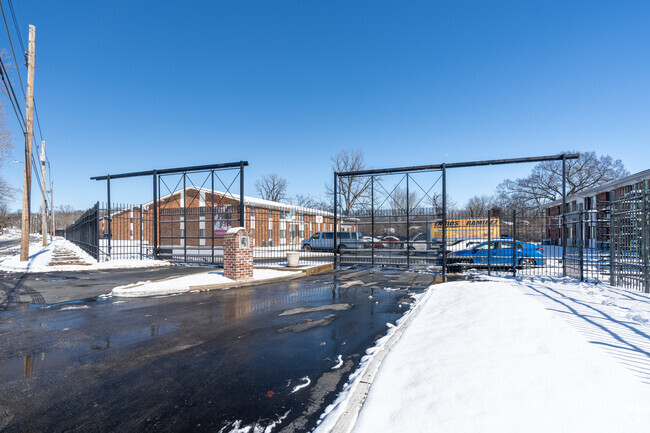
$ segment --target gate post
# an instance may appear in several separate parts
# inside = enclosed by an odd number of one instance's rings
[[[142,260],[143,256],[143,232],[144,228],[143,215],[143,207],[141,204],[139,207],[140,220],[139,218],[140,239],[140,260]]]
[[[410,213],[409,190],[409,175],[410,174],[406,173],[406,246],[407,264],[407,268],[410,269],[410,233],[409,229],[410,219]]]
[[[187,229],[188,231],[187,222],[187,209],[186,186],[186,171],[183,175],[183,208],[182,212],[183,224],[183,242],[184,262],[187,262]]]
[[[211,221],[210,225],[211,229],[211,261],[213,265],[215,260],[214,251],[214,239],[215,225],[214,212],[215,208],[214,201],[214,168],[211,171],[211,197],[210,201],[211,205]]]
[[[566,258],[566,235],[567,237],[566,228],[567,228],[566,221],[566,215],[567,211],[566,206],[566,154],[563,154],[562,157],[562,267],[563,277],[567,277]]]
[[[487,262],[488,270],[488,276],[492,275],[491,274],[491,250],[490,246],[491,242],[491,212],[488,208],[487,214],[488,222],[488,236],[487,234],[488,250]]]
[[[244,217],[245,212],[244,189],[244,166],[243,161],[240,161],[240,227],[245,227],[245,215]]]
[[[334,180],[333,184],[334,202],[333,231],[333,254],[334,266],[333,264],[334,269],[337,269],[337,247],[336,243],[337,239],[337,174],[338,173],[334,172]]]
[[[107,214],[108,234],[108,247],[107,249],[108,253],[108,257],[110,260],[111,254],[112,229],[111,218],[111,208],[110,185],[110,173],[107,177],[107,199],[108,201],[107,206],[108,216]]]
[[[374,241],[375,237],[375,226],[374,203],[374,175],[371,175],[371,265],[374,269],[375,263],[375,243]]]
[[[158,253],[158,209],[157,186],[157,171],[153,169],[153,259],[157,260],[158,256],[157,251]]]
[[[513,276],[516,276],[516,240],[515,242],[516,236],[516,211],[517,210],[513,209],[512,214],[513,229],[512,230],[512,270]]]
[[[446,204],[446,164],[442,164],[442,229],[442,278],[443,282],[447,282],[447,267],[446,244],[446,211],[447,213]]]

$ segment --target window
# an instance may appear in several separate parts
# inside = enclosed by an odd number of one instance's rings
[[[199,229],[199,237],[203,237],[201,238],[205,237],[205,229],[203,228],[201,229]]]
[[[333,238],[333,232],[322,233],[322,239],[328,239],[332,240]]]
[[[477,247],[476,249],[480,251],[491,249],[492,250],[497,249],[497,242],[489,242],[491,243],[486,243]]]
[[[499,249],[512,249],[513,247],[513,243],[509,241],[505,242],[500,242]]]
[[[280,232],[280,238],[283,239],[286,237],[286,230],[281,229]]]
[[[310,238],[313,239],[315,240],[320,238],[320,233],[316,233]]]

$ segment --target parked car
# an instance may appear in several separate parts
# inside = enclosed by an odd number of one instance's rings
[[[365,236],[361,239],[363,239],[366,248],[372,248],[373,244],[375,248],[383,248],[383,244],[381,239],[377,237],[373,238],[369,236]]]
[[[417,252],[418,251],[436,251],[440,252],[442,248],[442,243],[441,239],[430,239],[429,234],[424,231],[413,236],[409,245],[409,250]],[[446,250],[448,254],[454,251],[459,251],[467,249],[470,249],[485,241],[481,239],[451,239],[447,241],[447,245]]]
[[[307,251],[317,250],[324,251],[330,251],[334,250],[334,232],[316,232],[309,238],[302,241],[302,250]],[[337,232],[337,248],[339,252],[345,249],[356,249],[363,248],[364,246],[363,236],[361,232]]]
[[[463,265],[470,265],[476,267],[488,266],[488,252],[490,259],[490,265],[496,267],[505,267],[512,266],[513,254],[513,243],[512,239],[499,239],[488,242],[483,242],[470,249],[449,252],[447,261],[451,268],[457,268]],[[543,247],[541,246],[519,241],[515,241],[515,262],[517,267],[526,268],[537,266],[543,266],[544,262]]]
[[[389,248],[393,249],[402,248],[403,243],[402,242],[398,237],[394,236],[384,236],[382,239],[383,247],[385,248]]]

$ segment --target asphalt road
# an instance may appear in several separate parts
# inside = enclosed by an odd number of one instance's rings
[[[302,432],[312,430],[325,407],[333,401],[367,349],[386,331],[386,323],[394,323],[410,305],[409,293],[422,291],[434,281],[431,274],[358,271],[336,271],[290,282],[247,288],[145,299],[96,299],[46,306],[25,305],[0,311],[0,419],[1,431],[229,431],[247,426],[266,427],[276,421],[274,432]]]
[[[154,280],[200,272],[205,272],[210,269],[204,267],[178,266],[167,267],[128,269],[120,269],[101,271],[84,271],[37,273],[10,273],[0,272],[0,310],[28,304],[51,304],[96,297],[110,292],[114,287],[131,283],[142,281]]]

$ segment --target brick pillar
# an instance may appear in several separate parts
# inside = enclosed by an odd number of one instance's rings
[[[252,241],[244,227],[236,227],[229,230],[225,235],[223,247],[224,251],[224,277],[235,280],[253,280],[253,250]]]

